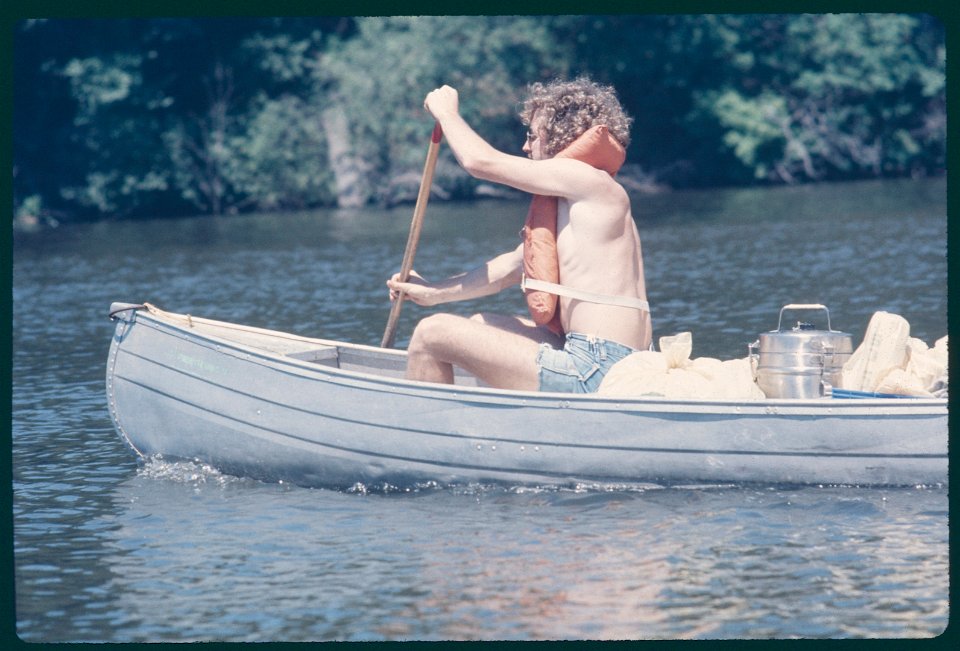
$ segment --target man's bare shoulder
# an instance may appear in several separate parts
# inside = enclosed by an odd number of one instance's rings
[[[577,204],[603,206],[605,212],[611,212],[613,216],[621,216],[630,210],[630,197],[625,187],[607,173],[591,167],[589,172],[591,176],[590,181],[582,186],[579,196],[569,198],[571,206]]]
[[[630,200],[626,189],[611,175],[588,164],[576,160],[552,159],[551,162],[558,163],[566,169],[565,177],[569,179],[576,179],[576,182],[568,183],[558,195],[568,200],[572,205],[582,203],[611,207],[616,210],[629,210]]]

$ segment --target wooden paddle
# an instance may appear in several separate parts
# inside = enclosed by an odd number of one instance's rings
[[[426,209],[442,136],[442,130],[438,121],[433,130],[418,194],[399,277],[400,282],[407,282],[412,268],[424,216]],[[392,305],[384,335],[380,346],[387,349],[393,346],[398,319],[405,295],[401,291]]]

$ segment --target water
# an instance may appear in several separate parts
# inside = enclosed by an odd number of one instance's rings
[[[885,489],[767,486],[573,486],[556,489],[504,486],[431,486],[401,491],[308,489],[226,476],[204,465],[155,461],[140,465],[116,435],[106,413],[103,376],[112,325],[105,316],[110,301],[151,302],[166,309],[321,337],[378,344],[389,312],[384,279],[400,265],[412,207],[384,211],[308,213],[64,226],[40,237],[18,237],[14,245],[13,502],[17,634],[26,641],[186,641],[872,637],[931,637],[943,631],[948,621],[948,503],[946,487]],[[742,357],[758,333],[775,327],[779,308],[787,302],[821,302],[830,306],[833,326],[860,338],[874,310],[894,311],[910,321],[913,335],[932,343],[947,332],[945,182],[932,180],[779,189],[694,192],[635,198],[657,336],[691,330],[695,356]],[[430,204],[415,267],[428,277],[449,275],[516,245],[522,203],[480,202],[453,206]],[[513,293],[445,308],[467,313],[482,309],[521,312],[522,297]],[[404,345],[416,320],[431,311],[410,305],[401,314],[397,345]]]

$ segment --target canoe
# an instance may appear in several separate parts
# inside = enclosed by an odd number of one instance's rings
[[[114,303],[109,312],[116,323],[107,362],[106,387],[110,415],[117,433],[141,457],[200,461],[228,474],[321,487],[445,485],[479,483],[550,486],[719,484],[942,485],[947,484],[948,400],[894,398],[730,401],[611,397],[502,390],[482,386],[474,377],[459,371],[453,386],[404,380],[406,352],[308,337],[159,310],[155,306]]]

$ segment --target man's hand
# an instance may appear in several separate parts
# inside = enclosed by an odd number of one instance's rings
[[[457,115],[459,112],[459,106],[458,91],[448,85],[445,85],[432,91],[425,97],[424,106],[438,122],[443,117],[451,115]]]
[[[406,298],[421,306],[431,306],[436,304],[436,289],[412,269],[407,282],[399,282],[400,273],[394,274],[386,283],[389,289],[390,300],[395,301],[402,290]]]

